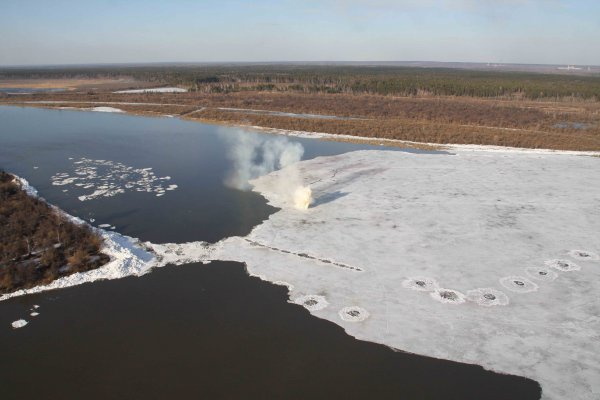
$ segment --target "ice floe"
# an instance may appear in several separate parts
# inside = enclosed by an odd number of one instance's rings
[[[175,190],[178,185],[172,184],[165,188],[163,182],[172,179],[168,176],[158,178],[150,168],[134,168],[121,163],[107,160],[97,160],[86,158],[82,158],[73,162],[74,168],[71,174],[66,172],[57,173],[51,177],[52,184],[56,186],[63,186],[70,185],[80,189],[92,190],[87,194],[78,196],[79,200],[84,201],[102,197],[110,197],[130,191],[153,193],[160,197],[168,190]]]
[[[16,329],[21,328],[27,325],[28,323],[27,321],[23,319],[19,319],[11,323],[12,328]]]

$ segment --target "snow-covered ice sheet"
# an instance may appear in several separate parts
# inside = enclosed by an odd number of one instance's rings
[[[223,241],[220,258],[246,262],[249,273],[270,281],[290,282],[290,300],[304,305],[307,298],[315,300],[305,305],[313,314],[339,324],[357,338],[380,343],[409,352],[480,365],[496,371],[529,377],[541,383],[544,399],[600,399],[600,264],[595,257],[600,251],[600,158],[562,154],[479,152],[471,149],[450,155],[363,151],[305,161],[298,164],[305,183],[311,182],[315,203],[305,212],[281,204],[277,191],[277,171],[252,181],[254,188],[280,209],[245,238],[233,238]],[[334,259],[336,264],[321,261]]]

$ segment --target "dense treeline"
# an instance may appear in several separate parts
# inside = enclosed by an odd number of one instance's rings
[[[0,79],[21,78],[109,78],[127,77],[158,84],[183,86],[193,91],[212,93],[247,91],[293,91],[309,93],[342,93],[357,94],[362,93],[386,95],[413,96],[420,95],[485,97],[498,98],[559,99],[570,98],[600,100],[600,76],[575,76],[524,72],[480,71],[459,69],[386,66],[358,66],[272,65],[228,65],[183,66],[171,65],[167,66],[127,66],[9,69],[0,69]]]
[[[0,170],[0,294],[49,282],[61,276],[98,267],[108,260],[107,256],[99,253],[103,240],[86,226],[78,225],[68,220],[43,201],[26,194],[14,180],[12,175]]]

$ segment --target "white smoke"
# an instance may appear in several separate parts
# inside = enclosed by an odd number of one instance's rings
[[[228,156],[233,164],[233,169],[224,182],[231,187],[242,190],[250,189],[249,181],[277,170],[281,169],[275,190],[288,203],[299,209],[307,209],[313,201],[310,186],[304,186],[298,169],[296,165],[301,159],[304,153],[304,148],[300,143],[291,141],[282,137],[269,137],[265,138],[242,132],[235,134],[230,134],[230,145]]]

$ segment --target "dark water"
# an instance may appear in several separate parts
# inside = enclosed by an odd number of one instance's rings
[[[16,298],[0,303],[0,392],[3,399],[55,399],[276,398],[381,399],[537,399],[541,394],[537,383],[527,379],[488,372],[479,367],[396,352],[384,346],[358,341],[346,335],[338,325],[312,317],[303,307],[287,303],[286,289],[247,276],[241,263],[216,262],[209,265],[167,266],[143,277],[92,283],[69,289]],[[215,241],[226,236],[244,234],[274,211],[259,195],[226,188],[222,183],[231,165],[227,158],[228,138],[235,130],[177,120],[86,112],[0,107],[0,167],[21,175],[39,189],[42,196],[72,214],[116,226],[119,232],[156,242]],[[85,157],[117,161],[137,168],[152,167],[158,176],[169,175],[180,188],[161,197],[137,192],[83,202],[77,200],[78,190],[50,185],[50,175],[73,168],[69,158]],[[352,144],[292,139],[304,143],[306,158],[368,148]],[[25,328],[12,330],[9,323],[23,317],[31,322]],[[40,304],[39,317],[27,316],[32,304]]]

